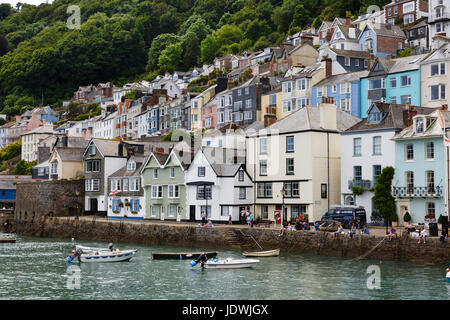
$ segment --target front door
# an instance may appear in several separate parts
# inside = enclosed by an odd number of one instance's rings
[[[90,208],[91,214],[95,214],[94,215],[98,212],[98,202],[96,198],[91,198],[90,201]]]
[[[195,220],[195,210],[196,206],[195,205],[191,205],[190,208],[190,217],[189,221],[192,222],[196,221]]]

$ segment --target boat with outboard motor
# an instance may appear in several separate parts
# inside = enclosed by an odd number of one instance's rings
[[[154,252],[152,253],[153,259],[173,259],[182,260],[187,258],[194,259],[198,259],[198,257],[202,254],[206,254],[208,258],[215,258],[219,252],[215,251],[210,251],[212,252]]]
[[[219,259],[213,258],[209,259],[206,255],[202,254],[197,260],[192,260],[190,263],[192,267],[196,266],[200,261],[201,267],[205,269],[234,269],[247,268],[251,267],[255,264],[261,261],[254,259],[231,259],[233,258]]]
[[[70,263],[76,259],[80,262],[90,263],[93,262],[103,263],[104,262],[119,262],[128,261],[137,253],[137,249],[128,250],[124,250],[114,249],[111,242],[107,248],[96,248],[77,245],[76,250],[72,251],[73,255],[68,257],[66,261]]]

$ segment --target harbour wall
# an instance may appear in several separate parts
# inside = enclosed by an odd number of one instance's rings
[[[261,251],[253,239],[266,250],[279,248],[284,252],[306,253],[356,258],[369,253],[365,258],[370,259],[420,262],[434,264],[447,264],[450,259],[450,238],[441,243],[438,238],[428,238],[426,244],[418,244],[416,239],[411,239],[406,236],[394,239],[390,242],[382,241],[384,237],[369,235],[355,235],[352,239],[347,235],[340,235],[335,238],[333,233],[308,231],[292,231],[280,236],[279,230],[256,228],[242,229],[222,226],[211,228],[183,225],[150,223],[120,220],[92,219],[93,220],[62,217],[41,217],[32,221],[15,220],[12,230],[23,235],[42,237],[73,238],[79,240],[91,240],[118,243],[122,242],[155,245],[166,245],[184,247],[240,249],[237,243],[250,250]]]

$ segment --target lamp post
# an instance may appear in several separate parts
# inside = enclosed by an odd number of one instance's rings
[[[282,198],[282,205],[281,222],[281,228],[283,228],[283,222],[284,218],[285,206],[284,202],[286,191],[284,187],[284,183],[283,186],[281,190]]]

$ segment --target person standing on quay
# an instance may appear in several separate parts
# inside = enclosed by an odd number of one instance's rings
[[[254,222],[254,214],[252,213],[250,213],[250,220],[251,228],[253,228]]]

